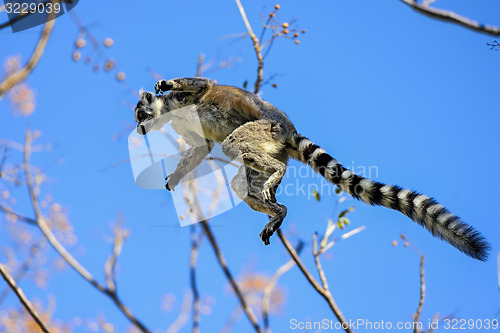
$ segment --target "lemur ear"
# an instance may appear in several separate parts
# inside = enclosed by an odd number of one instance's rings
[[[140,91],[141,97],[141,99],[148,102],[148,103],[152,103],[153,99],[154,99],[154,95],[152,93],[143,91]]]

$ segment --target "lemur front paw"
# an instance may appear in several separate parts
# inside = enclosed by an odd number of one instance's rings
[[[166,181],[167,179],[167,183],[165,186],[168,191],[174,191],[175,188],[179,183],[182,177],[174,173],[172,173],[165,178]]]
[[[154,88],[156,94],[161,94],[165,92],[173,89],[174,85],[172,81],[172,80],[167,81],[163,80],[158,80],[160,81],[157,81]]]

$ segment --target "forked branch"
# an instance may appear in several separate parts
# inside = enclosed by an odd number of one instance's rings
[[[66,249],[57,239],[45,220],[40,207],[38,199],[38,188],[35,187],[32,177],[30,166],[31,142],[31,132],[27,129],[25,138],[24,159],[24,165],[23,165],[25,176],[32,207],[34,211],[36,224],[52,246],[67,263],[81,276],[97,289],[109,297],[127,318],[144,333],[151,333],[132,313],[123,303],[119,298],[117,294],[114,282],[112,280],[112,289],[106,287],[99,283]],[[118,255],[121,245],[115,242],[113,256]],[[116,260],[111,265],[112,269]],[[111,282],[108,278],[108,284]]]
[[[278,235],[283,244],[306,278],[316,291],[326,300],[332,311],[342,325],[342,327],[346,332],[350,333],[354,332],[349,325],[336,303],[328,287],[322,268],[320,264],[318,266],[319,259],[317,255],[315,255],[316,264],[322,280],[323,286],[318,283],[303,263],[295,250],[287,239],[283,234],[279,228],[278,230]],[[316,240],[316,237],[313,239]],[[317,242],[316,245],[317,248]]]
[[[263,78],[263,58],[261,50],[262,50],[259,39],[258,38],[253,31],[240,0],[235,0],[238,7],[241,15],[253,44],[258,63],[257,74],[257,78],[254,87],[254,93],[256,94],[259,92]]]
[[[238,286],[228,267],[224,257],[222,253],[207,221],[200,221],[202,226],[216,255],[218,261],[223,271],[237,296],[241,306],[251,323],[255,331],[259,333],[263,333],[257,321],[257,319],[253,311],[247,302],[241,290]]]

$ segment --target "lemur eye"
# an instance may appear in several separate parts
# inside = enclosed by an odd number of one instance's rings
[[[147,113],[145,111],[141,110],[142,111],[138,111],[137,116],[138,123],[139,122],[141,122],[147,118]]]

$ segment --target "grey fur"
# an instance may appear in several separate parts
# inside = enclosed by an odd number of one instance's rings
[[[309,165],[328,180],[355,198],[371,205],[381,205],[401,212],[426,228],[434,235],[443,239],[471,257],[481,260],[487,259],[489,246],[479,233],[433,199],[421,194],[395,186],[378,183],[359,176],[348,170],[322,149],[306,138],[296,132],[295,128],[285,113],[251,93],[236,87],[219,85],[213,80],[198,77],[173,79],[168,81],[160,80],[155,84],[155,93],[161,93],[172,90],[168,94],[157,96],[148,92],[143,92],[135,110],[139,133],[145,134],[152,129],[158,129],[162,124],[155,123],[160,115],[168,115],[167,120],[172,120],[172,127],[191,145],[200,140],[189,127],[189,123],[175,116],[174,110],[191,105],[196,106],[196,115],[199,119],[206,144],[189,149],[181,159],[175,171],[167,177],[167,189],[172,191],[182,178],[200,164],[212,148],[214,142],[221,143],[224,154],[231,158],[241,158],[244,164],[231,182],[231,186],[238,196],[254,210],[268,214],[271,219],[259,236],[267,246],[271,236],[280,226],[287,213],[286,207],[276,202],[275,193],[285,173],[288,160],[291,157]]]

